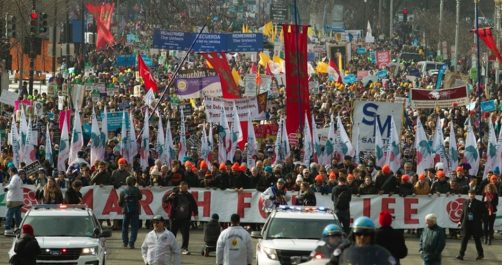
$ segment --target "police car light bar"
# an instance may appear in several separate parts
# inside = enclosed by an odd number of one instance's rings
[[[83,204],[35,204],[37,205],[32,205],[32,208],[35,209],[83,209],[87,208],[87,205]]]
[[[320,206],[316,207],[312,206],[295,206],[283,205],[279,205],[276,209],[279,211],[290,211],[309,212],[332,212],[332,209],[326,207]]]

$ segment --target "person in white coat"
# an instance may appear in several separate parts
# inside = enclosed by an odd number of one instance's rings
[[[253,250],[251,238],[249,234],[240,224],[240,216],[234,213],[231,217],[231,226],[221,232],[217,242],[216,255],[216,263],[219,265],[251,265],[253,258]]]
[[[153,218],[153,223],[154,229],[147,234],[141,247],[141,253],[145,264],[150,265],[180,265],[180,249],[175,239],[174,234],[169,231],[165,228],[165,222],[163,216],[158,215]]]
[[[5,226],[4,235],[13,235],[13,231],[14,227],[19,228],[21,221],[21,209],[23,205],[23,193],[22,188],[23,182],[21,178],[18,174],[17,169],[13,165],[9,167],[8,171],[10,178],[9,184],[3,188],[5,192],[7,192],[5,201],[6,201],[7,210]]]

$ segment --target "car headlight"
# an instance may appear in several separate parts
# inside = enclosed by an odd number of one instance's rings
[[[96,254],[98,251],[98,247],[92,247],[88,248],[83,248],[82,251],[82,255],[96,255]]]
[[[278,258],[276,250],[272,248],[262,247],[263,252],[266,254],[269,259],[273,260],[277,260]]]

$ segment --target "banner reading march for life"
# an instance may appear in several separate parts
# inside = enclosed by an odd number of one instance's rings
[[[383,210],[389,210],[395,218],[392,226],[397,229],[425,228],[425,214],[434,213],[438,216],[438,224],[445,228],[457,228],[462,212],[462,205],[467,196],[415,196],[405,197],[382,195],[352,196],[351,207],[351,220],[363,215],[368,216],[373,220],[378,220],[379,213]],[[229,222],[230,216],[234,213],[240,214],[242,223],[263,223],[266,219],[267,214],[263,210],[264,201],[261,197],[261,193],[253,189],[246,190],[239,192],[232,190],[194,188],[190,190],[198,206],[199,220],[204,221],[209,221],[211,214],[216,213],[220,215],[220,221]],[[117,190],[110,186],[88,186],[82,188],[83,199],[86,205],[92,208],[98,219],[122,219],[122,208],[118,205],[120,190],[124,188]],[[170,193],[173,187],[152,187],[150,188],[140,188],[143,196],[140,202],[141,210],[140,219],[145,220],[151,219],[155,215],[161,215],[168,219],[169,205],[163,201]],[[22,212],[26,212],[31,206],[38,203],[35,196],[36,186],[24,186],[24,206]],[[323,195],[316,193],[317,206],[332,208],[331,195]],[[4,198],[6,194],[0,190],[0,215],[5,216],[6,210]],[[495,223],[495,229],[502,230],[502,216],[497,216]],[[294,204],[296,200],[296,193],[287,192],[291,199],[288,204]],[[502,205],[499,204],[497,213],[502,214]]]

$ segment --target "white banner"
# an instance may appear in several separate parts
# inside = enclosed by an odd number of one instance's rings
[[[250,97],[246,98],[234,99],[210,98],[205,98],[203,104],[205,107],[206,116],[208,121],[214,123],[219,123],[220,119],[221,111],[221,107],[224,105],[228,120],[233,120],[232,114],[233,112],[233,103],[235,102],[240,120],[244,121],[248,119],[248,113],[251,113],[253,120],[261,120],[266,119],[265,112],[265,108],[261,109],[259,107],[257,97]]]
[[[375,102],[371,101],[360,101],[356,100],[354,104],[353,119],[353,128],[359,125],[360,132],[359,139],[354,139],[358,136],[352,133],[352,142],[354,146],[358,140],[360,151],[367,152],[374,152],[375,130],[375,122],[378,122],[378,127],[382,136],[384,144],[387,144],[390,137],[391,117],[393,117],[397,127],[398,135],[401,135],[402,120],[403,114],[403,105],[398,103]]]
[[[1,93],[0,102],[1,103],[11,106],[15,106],[15,101],[19,98],[17,93],[12,92],[6,89],[2,89]]]
[[[358,197],[353,195],[351,203],[351,220],[364,215],[377,222],[380,211],[389,210],[395,218],[392,224],[394,228],[401,229],[421,228],[425,226],[425,214],[434,213],[438,216],[438,224],[445,228],[456,228],[462,212],[462,205],[467,196],[415,196],[405,197],[382,195],[370,195]],[[242,223],[264,223],[267,214],[262,210],[263,202],[261,198],[261,193],[253,189],[238,192],[231,190],[214,190],[199,188],[194,188],[190,190],[198,205],[199,220],[208,221],[213,213],[219,214],[221,222],[228,222],[232,213],[240,214]],[[118,204],[120,190],[116,190],[111,186],[88,186],[81,189],[85,203],[92,208],[98,219],[122,219],[122,209]],[[150,188],[140,188],[144,198],[140,201],[141,209],[141,219],[146,220],[151,218],[155,215],[162,215],[168,219],[168,205],[162,200],[171,193],[172,187],[152,187]],[[30,207],[37,203],[35,196],[35,186],[24,186],[24,203],[23,214]],[[317,205],[332,208],[331,194],[323,195],[316,193]],[[495,229],[502,230],[502,204],[499,204],[497,213],[499,214],[495,222]],[[3,190],[0,190],[0,215],[5,216],[6,210]],[[292,199],[288,203],[296,202],[296,193],[290,194]]]

